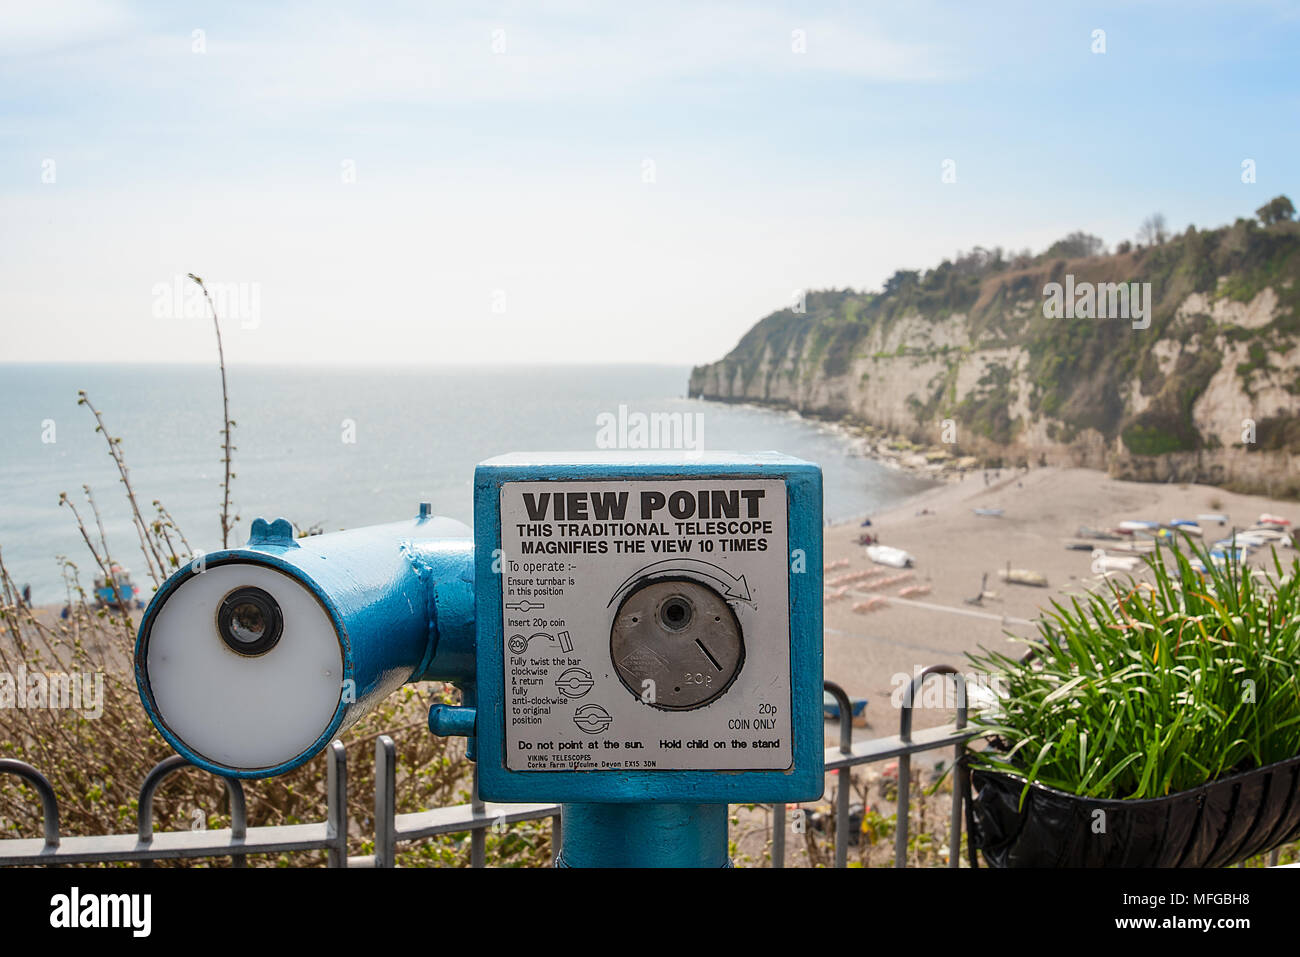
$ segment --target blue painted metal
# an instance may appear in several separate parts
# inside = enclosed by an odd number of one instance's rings
[[[562,809],[562,837],[556,867],[725,867],[730,865],[728,853],[728,807],[724,804],[565,804]]]
[[[247,547],[215,553],[177,573],[160,588],[143,617],[136,649],[136,676],[145,710],[176,750],[197,766],[228,777],[255,778],[281,774],[309,760],[342,731],[405,681],[440,680],[456,682],[463,690],[462,706],[435,705],[428,719],[433,733],[467,735],[469,757],[480,760],[480,795],[494,801],[563,801],[563,835],[557,863],[563,866],[727,866],[727,803],[797,802],[821,796],[824,780],[822,736],[822,479],[818,466],[776,453],[515,454],[483,462],[475,473],[475,535],[451,520],[433,518],[424,504],[417,520],[295,540],[288,522],[255,521]],[[505,715],[499,508],[500,485],[512,481],[669,480],[684,478],[780,479],[786,482],[789,550],[802,553],[801,567],[789,574],[793,763],[786,770],[704,771],[510,772],[504,762]],[[270,567],[298,580],[314,594],[335,627],[343,654],[345,679],[355,683],[355,702],[342,698],[327,730],[303,753],[276,767],[252,770],[223,768],[190,751],[168,728],[155,709],[145,668],[149,630],[162,604],[188,578],[206,566],[245,561]]]
[[[774,452],[748,453],[613,452],[609,453],[516,453],[481,462],[475,472],[475,539],[478,703],[477,738],[481,793],[487,800],[634,803],[726,802],[790,802],[816,799],[824,789],[822,694],[822,477],[817,465]],[[803,572],[789,574],[794,763],[790,769],[722,772],[693,770],[601,771],[509,771],[504,764],[505,718],[500,515],[500,488],[503,483],[525,481],[673,480],[682,478],[783,479],[787,483],[788,549],[803,551]]]
[[[251,525],[248,545],[253,547],[262,546],[277,546],[285,548],[293,548],[300,547],[291,523],[282,517],[268,523],[265,519],[256,518]]]
[[[194,764],[215,773],[242,778],[274,777],[304,763],[404,682],[425,679],[472,682],[474,674],[473,544],[464,525],[450,519],[430,517],[294,540],[287,521],[254,521],[248,546],[211,553],[181,569],[161,586],[142,619],[135,651],[136,680],[146,712],[171,745]],[[155,708],[145,666],[150,629],[160,607],[181,584],[207,568],[238,561],[271,567],[301,582],[315,595],[336,629],[344,663],[340,702],[329,725],[309,748],[284,764],[260,769],[234,769],[215,764],[188,748],[168,727]]]
[[[439,736],[473,736],[475,732],[476,708],[436,704],[430,709],[429,724],[431,732]]]

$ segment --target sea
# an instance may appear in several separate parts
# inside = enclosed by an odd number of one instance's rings
[[[776,450],[818,463],[824,470],[824,515],[830,521],[854,519],[911,496],[932,483],[864,456],[861,443],[832,425],[765,408],[686,398],[689,368],[652,365],[497,367],[321,367],[246,365],[227,369],[230,415],[234,421],[232,502],[239,520],[230,543],[244,543],[251,520],[284,516],[300,527],[328,531],[413,517],[422,501],[431,503],[434,512],[471,524],[473,467],[484,459],[510,451],[583,450],[655,440],[639,427],[654,413],[679,414],[672,436],[690,450]],[[0,364],[0,556],[15,582],[30,585],[35,604],[56,604],[67,600],[61,555],[77,565],[88,588],[96,568],[70,509],[58,503],[64,491],[89,523],[95,521],[83,488],[90,488],[114,560],[132,571],[146,598],[150,589],[123,485],[91,410],[77,401],[83,390],[122,452],[137,501],[148,517],[161,501],[195,549],[219,549],[223,454],[221,381],[218,367],[194,365]]]

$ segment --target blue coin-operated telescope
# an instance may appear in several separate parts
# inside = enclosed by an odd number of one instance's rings
[[[475,470],[474,530],[422,508],[415,520],[296,540],[287,521],[254,521],[248,545],[198,558],[162,585],[142,619],[135,655],[136,677],[146,711],[169,743],[196,765],[226,776],[260,779],[304,764],[403,682],[450,681],[462,690],[462,705],[433,707],[429,721],[434,733],[467,735],[484,799],[505,802],[562,802],[561,866],[721,866],[727,863],[727,803],[789,803],[818,798],[823,791],[822,688],[822,487],[819,467],[778,453],[521,453],[490,459]]]

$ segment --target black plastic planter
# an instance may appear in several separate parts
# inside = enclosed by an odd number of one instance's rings
[[[1023,808],[1018,807],[1025,779],[995,772],[976,770],[971,773],[972,797],[968,822],[973,866],[976,849],[990,867],[1217,867],[1230,865],[1300,837],[1300,760],[1299,756],[1164,797],[1138,800],[1088,799],[1037,784],[1031,786]]]

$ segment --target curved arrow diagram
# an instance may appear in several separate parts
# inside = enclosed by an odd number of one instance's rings
[[[611,606],[637,581],[645,577],[679,574],[689,577],[707,579],[719,585],[718,589],[724,600],[731,602],[744,602],[756,607],[743,574],[737,577],[733,576],[726,570],[712,563],[698,559],[677,558],[660,561],[641,568],[622,583],[611,598],[607,606]]]
[[[612,716],[601,705],[588,703],[577,708],[574,715],[574,722],[579,729],[589,734],[601,733],[609,728],[613,720]]]

